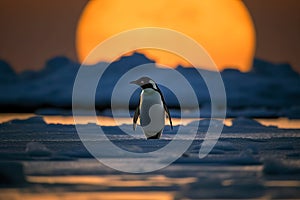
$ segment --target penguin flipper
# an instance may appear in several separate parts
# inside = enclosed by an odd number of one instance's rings
[[[137,129],[136,128],[136,126],[137,120],[140,114],[140,110],[139,107],[137,107],[134,114],[133,121],[133,130]]]
[[[170,113],[165,103],[164,102],[164,107],[165,111],[167,114],[167,116],[169,119],[171,129],[173,130],[172,120],[170,114]]]

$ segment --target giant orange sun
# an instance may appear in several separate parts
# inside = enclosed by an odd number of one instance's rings
[[[93,0],[88,3],[83,12],[78,24],[76,44],[77,48],[78,58],[82,62],[92,49],[107,38],[126,30],[145,27],[159,27],[172,29],[180,32],[192,38],[205,48],[215,62],[220,70],[228,67],[238,69],[242,71],[247,71],[251,68],[255,47],[255,30],[250,16],[242,1],[238,0],[159,0],[155,1],[151,0]],[[148,50],[138,50],[150,58],[161,64],[173,67],[180,65],[188,66],[190,64],[180,57],[164,51],[147,49]],[[105,55],[99,55],[100,61],[110,61],[112,58],[107,54]],[[201,67],[201,60],[199,60],[198,67]],[[113,48],[118,48],[118,44]]]

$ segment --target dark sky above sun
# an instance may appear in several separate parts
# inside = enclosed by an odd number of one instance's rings
[[[75,34],[78,20],[82,11],[88,0],[42,0],[28,0],[24,1],[12,0],[0,0],[0,24],[1,28],[0,35],[0,59],[4,60],[11,64],[15,70],[19,72],[27,69],[39,69],[43,67],[46,60],[61,55],[67,56],[73,60],[77,60],[75,44]],[[296,70],[300,73],[300,16],[299,12],[300,6],[300,1],[296,0],[245,0],[243,1],[249,10],[254,22],[256,30],[256,52],[255,56],[273,62],[290,62]]]

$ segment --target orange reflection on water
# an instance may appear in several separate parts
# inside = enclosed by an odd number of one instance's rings
[[[288,180],[269,180],[271,181],[266,181],[264,184],[265,186],[270,187],[300,187],[300,181]]]
[[[27,180],[32,183],[36,183],[59,184],[74,184],[95,185],[109,187],[143,187],[162,186],[183,185],[195,182],[197,181],[197,178],[192,177],[174,178],[170,178],[162,175],[142,177],[143,176],[137,176],[133,175],[129,176],[121,176],[117,175],[103,176],[77,176],[27,176]]]
[[[29,193],[21,194],[19,190],[13,192],[11,191],[2,191],[4,195],[5,199],[18,199],[22,196],[22,199],[50,199],[48,200],[57,199],[99,199],[122,200],[133,200],[137,199],[150,200],[170,200],[175,198],[175,191],[164,192],[160,191],[153,191],[153,187],[164,187],[180,185],[182,186],[188,184],[196,182],[198,179],[194,177],[189,177],[173,178],[162,175],[155,175],[151,176],[147,175],[109,175],[105,176],[77,175],[71,175],[69,176],[27,176],[27,181],[32,184],[49,184],[55,186],[55,184],[64,185],[68,188],[74,186],[78,188],[91,186],[98,186],[103,189],[108,190],[113,190],[113,188],[124,188],[121,190],[126,190],[126,188],[143,187],[147,191],[141,192],[140,191],[134,192],[121,192],[117,191],[113,192],[87,192],[85,193],[69,192],[49,193],[49,191],[45,193]]]
[[[26,200],[68,200],[72,199],[73,200],[88,200],[92,199],[97,200],[97,199],[106,200],[142,200],[140,199],[147,200],[170,200],[174,199],[174,194],[171,192],[114,192],[64,192],[60,191],[50,192],[41,192],[43,193],[35,192],[23,192],[19,190],[15,189],[5,189],[0,191],[1,192],[0,197],[2,199],[8,199],[15,200],[19,199]]]

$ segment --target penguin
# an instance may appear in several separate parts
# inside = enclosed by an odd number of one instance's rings
[[[166,104],[162,93],[157,84],[151,78],[147,77],[142,77],[137,80],[129,82],[132,84],[135,84],[141,87],[142,89],[140,96],[139,106],[136,108],[133,119],[133,129],[136,130],[136,124],[139,117],[140,119],[140,124],[147,139],[159,139],[163,131],[165,125],[165,121],[166,113],[168,117],[171,129],[173,129],[172,120],[168,109]]]

